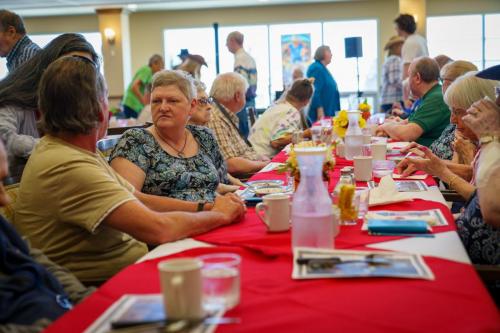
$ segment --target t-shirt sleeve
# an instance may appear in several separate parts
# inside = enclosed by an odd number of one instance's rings
[[[289,109],[286,113],[284,117],[280,117],[279,119],[275,124],[272,130],[271,141],[277,140],[291,134],[295,131],[300,130],[300,114],[293,109]]]
[[[425,103],[420,106],[417,111],[413,112],[409,119],[409,123],[414,123],[418,125],[423,129],[424,133],[426,133],[431,130],[436,126],[436,122],[441,121],[439,120],[443,117],[439,114],[443,111],[436,104],[428,102],[430,103]]]
[[[412,39],[407,39],[403,45],[402,50],[402,56],[403,64],[411,63],[414,59],[420,55],[420,45]]]
[[[82,227],[90,232],[95,232],[96,229],[107,216],[119,206],[128,201],[137,200],[128,187],[124,186],[123,182],[112,168],[106,169],[98,163],[87,161],[78,160],[73,162],[65,164],[58,173],[60,187],[64,189],[58,199],[59,203],[59,220]]]
[[[150,166],[150,159],[147,157],[151,155],[146,153],[149,146],[147,142],[147,135],[143,129],[130,129],[125,132],[120,139],[113,150],[109,158],[110,162],[117,157],[123,157],[137,166],[146,174]]]
[[[150,83],[152,79],[152,72],[150,68],[148,67],[143,67],[142,69],[137,72],[136,80],[137,79],[139,79],[144,85]]]

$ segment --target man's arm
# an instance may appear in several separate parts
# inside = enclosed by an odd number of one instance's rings
[[[391,123],[386,123],[380,126],[380,130],[381,129],[394,140],[403,141],[414,141],[418,139],[424,132],[424,131],[418,124],[414,123],[401,124],[394,122],[389,122]]]
[[[402,80],[404,80],[409,77],[408,72],[408,68],[409,70],[410,63],[405,63],[403,64],[402,75]]]
[[[181,212],[159,213],[152,211],[137,201],[128,201],[119,206],[115,209],[104,219],[103,223],[110,227],[114,228],[130,235],[140,241],[150,244],[160,244],[174,241],[206,232],[217,227],[236,221],[243,217],[245,210],[244,205],[239,201],[230,196],[219,197],[216,198],[214,206],[212,210],[208,212],[192,213]]]
[[[254,173],[260,170],[269,163],[266,161],[254,161],[241,157],[228,158],[227,162],[228,168],[228,172],[235,175],[241,174],[245,174]]]

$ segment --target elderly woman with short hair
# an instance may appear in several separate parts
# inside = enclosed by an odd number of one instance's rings
[[[314,94],[310,106],[308,116],[311,122],[313,122],[325,116],[330,117],[334,116],[336,111],[340,110],[340,96],[336,81],[330,72],[326,67],[331,63],[332,57],[332,53],[330,47],[324,45],[317,48],[314,56],[315,62],[311,64],[307,70],[307,78],[315,78],[314,85]]]
[[[153,78],[152,87],[151,106],[153,125],[145,129],[132,129],[125,132],[110,156],[111,166],[126,179],[134,185],[136,189],[148,194],[160,195],[190,201],[213,201],[215,197],[215,191],[220,181],[227,183],[227,173],[221,176],[218,171],[225,170],[224,161],[212,132],[207,128],[187,124],[197,105],[196,92],[193,78],[182,70],[157,72]]]

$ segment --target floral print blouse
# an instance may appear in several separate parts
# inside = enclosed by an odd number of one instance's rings
[[[453,124],[449,124],[443,131],[439,138],[432,143],[430,147],[431,151],[439,158],[445,160],[451,160],[453,156],[453,151],[452,144],[455,139],[455,130],[456,126]]]
[[[464,210],[456,221],[457,231],[464,245],[473,264],[481,264],[500,265],[500,229],[484,223],[480,209],[478,195],[475,191],[471,198],[466,204]]]
[[[190,201],[214,201],[216,188],[220,182],[227,183],[227,168],[216,141],[210,129],[205,127],[188,125],[186,128],[190,131],[199,145],[199,151],[194,157],[182,158],[170,155],[163,149],[152,134],[146,129],[131,129],[126,131],[120,139],[110,156],[110,161],[117,157],[123,157],[138,166],[146,175],[142,190],[143,193],[163,196]]]

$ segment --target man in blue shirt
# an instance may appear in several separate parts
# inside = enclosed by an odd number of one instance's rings
[[[7,10],[0,10],[0,57],[7,57],[7,67],[10,73],[11,72],[28,60],[32,58],[35,54],[41,50],[39,46],[32,42],[26,34],[24,24],[20,16]]]
[[[331,63],[332,55],[330,48],[327,46],[320,46],[316,51],[314,56],[315,62],[310,65],[307,71],[307,77],[312,77],[315,79],[314,84],[314,94],[311,101],[308,116],[311,122],[313,122],[325,116],[330,117],[334,116],[336,111],[340,110],[340,97],[336,81],[335,80],[329,71],[326,66]]]

